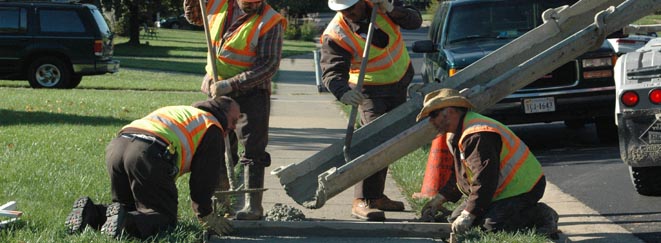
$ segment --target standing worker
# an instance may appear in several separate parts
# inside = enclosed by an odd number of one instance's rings
[[[401,6],[400,0],[393,4],[385,0],[328,0],[329,8],[338,12],[321,36],[321,64],[324,85],[341,102],[348,105],[358,106],[362,126],[397,107],[406,101],[408,86],[414,75],[414,70],[399,28],[416,29],[421,26],[422,20],[420,12],[415,9]],[[403,202],[390,200],[383,192],[388,168],[383,169],[356,185],[351,216],[370,221],[381,221],[386,219],[383,211],[404,211]],[[364,87],[360,90],[354,89],[359,75],[365,41],[369,26],[369,17],[372,11],[378,11],[367,66],[364,77]]]
[[[264,171],[271,163],[270,155],[265,151],[267,146],[270,109],[271,81],[279,66],[286,20],[263,0],[209,0],[206,5],[212,46],[216,49],[216,56],[206,59],[214,61],[206,65],[206,73],[200,90],[211,97],[225,95],[234,98],[244,110],[246,119],[242,119],[237,126],[236,133],[230,135],[233,161],[237,161],[238,157],[237,137],[245,149],[239,161],[245,166],[246,188],[264,188]],[[237,220],[257,220],[263,217],[262,192],[246,193],[246,205],[236,215]],[[199,0],[184,0],[185,17],[192,24],[203,25]],[[212,65],[216,65],[218,73],[217,82],[214,83]]]
[[[443,208],[442,204],[448,201],[457,202],[463,194],[468,198],[455,209],[449,219],[452,223],[452,232],[460,234],[466,232],[471,226],[480,226],[487,231],[515,231],[521,229],[536,227],[537,232],[551,238],[557,238],[557,228],[558,214],[546,204],[539,202],[544,193],[546,181],[539,162],[524,143],[508,128],[499,122],[471,111],[473,104],[453,89],[441,89],[425,95],[424,106],[417,117],[417,122],[428,117],[440,134],[446,134],[448,146],[454,161],[454,171],[449,180],[429,202],[422,209],[422,217],[432,217]]]
[[[224,136],[235,127],[240,115],[240,109],[235,101],[227,97],[217,97],[186,106],[169,106],[158,109],[147,116],[124,126],[106,148],[106,163],[111,183],[112,204],[108,206],[94,204],[89,197],[81,197],[74,202],[73,209],[66,220],[65,225],[70,233],[82,232],[87,226],[99,230],[105,234],[115,237],[125,234],[143,239],[175,226],[177,221],[178,193],[175,182],[178,177],[186,173],[191,172],[189,183],[192,208],[204,228],[219,234],[227,234],[232,230],[229,221],[213,212],[211,198],[218,184],[224,190],[229,190],[229,181],[226,173],[224,151]]]

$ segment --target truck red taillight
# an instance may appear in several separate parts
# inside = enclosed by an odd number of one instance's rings
[[[621,96],[621,102],[626,106],[631,107],[635,106],[638,102],[639,101],[639,97],[637,93],[633,91],[625,91]]]
[[[653,89],[649,94],[649,98],[650,102],[657,105],[661,104],[661,89]]]
[[[97,56],[102,56],[103,54],[103,41],[101,40],[95,40],[93,48],[94,48],[94,54]]]

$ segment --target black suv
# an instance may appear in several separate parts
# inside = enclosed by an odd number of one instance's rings
[[[35,2],[0,2],[0,79],[23,80],[27,79],[33,88],[75,88],[81,81],[83,75],[94,75],[117,72],[119,68],[119,60],[112,60],[113,46],[113,35],[98,8],[91,4]]]
[[[617,58],[609,42],[605,41],[601,48],[584,54],[577,59],[564,65],[505,98],[482,113],[508,124],[562,121],[569,127],[581,127],[588,122],[595,122],[599,139],[605,142],[616,142],[616,128],[614,124],[615,89],[612,69]],[[429,37],[433,43],[419,46],[435,47],[430,50],[415,50],[425,53],[422,74],[424,82],[442,82],[448,77],[527,32],[542,24],[541,13],[547,9],[575,3],[578,0],[456,0],[441,2],[430,27]]]

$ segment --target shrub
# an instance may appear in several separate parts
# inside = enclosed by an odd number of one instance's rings
[[[284,39],[289,40],[297,40],[300,36],[300,29],[296,26],[295,21],[288,21],[287,27],[284,33]]]
[[[314,41],[314,38],[318,36],[318,31],[316,26],[313,22],[309,21],[306,21],[300,28],[300,40],[307,41]]]

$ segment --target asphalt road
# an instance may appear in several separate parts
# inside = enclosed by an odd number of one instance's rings
[[[549,181],[557,186],[564,192],[573,196],[608,219],[630,231],[637,237],[646,242],[661,242],[661,197],[652,197],[642,196],[636,193],[629,176],[628,167],[620,160],[618,144],[599,144],[594,126],[588,125],[579,129],[570,129],[565,127],[562,122],[548,124],[540,124],[511,126],[514,132],[520,136],[528,145],[543,165],[543,169]]]

